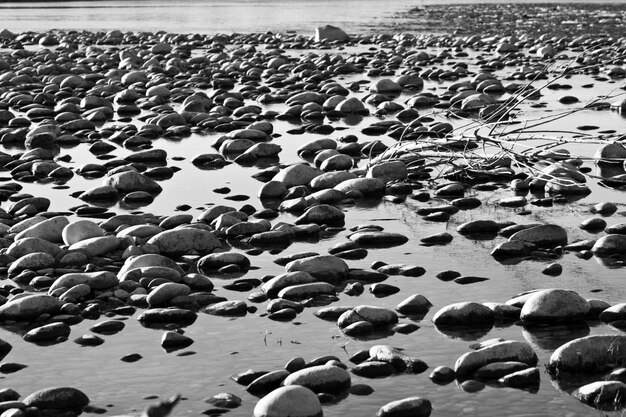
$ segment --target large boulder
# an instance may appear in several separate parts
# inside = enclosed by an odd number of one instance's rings
[[[527,300],[522,308],[520,318],[525,323],[557,323],[581,321],[585,319],[590,308],[589,303],[574,291],[559,289],[547,289],[533,293]]]

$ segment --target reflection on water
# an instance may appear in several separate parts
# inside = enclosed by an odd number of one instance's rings
[[[524,338],[533,346],[546,350],[553,350],[568,342],[577,338],[588,336],[590,332],[589,324],[584,323],[578,323],[555,325],[527,325],[523,327],[522,332]]]

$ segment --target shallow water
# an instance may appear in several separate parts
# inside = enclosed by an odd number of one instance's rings
[[[276,370],[296,355],[309,360],[322,355],[334,354],[346,362],[349,354],[379,343],[405,348],[406,353],[424,359],[432,368],[439,365],[452,366],[472,341],[498,337],[529,341],[538,353],[540,370],[556,347],[574,337],[620,331],[604,324],[592,323],[576,328],[527,329],[511,324],[468,332],[446,333],[434,327],[430,319],[439,308],[458,301],[504,301],[520,292],[536,288],[564,287],[574,290],[587,298],[600,298],[612,304],[625,301],[624,268],[607,267],[601,259],[582,260],[570,253],[557,260],[565,267],[561,277],[548,277],[540,272],[550,261],[526,261],[512,265],[497,263],[488,252],[504,238],[482,241],[469,240],[455,233],[456,226],[466,221],[487,218],[525,223],[554,221],[568,230],[571,242],[596,236],[578,229],[579,222],[592,216],[587,209],[596,202],[611,201],[619,205],[618,213],[606,220],[611,224],[625,221],[626,205],[625,192],[601,187],[591,180],[592,194],[571,204],[542,208],[531,206],[529,215],[495,205],[496,201],[513,193],[505,188],[492,192],[469,191],[485,203],[480,209],[457,213],[448,223],[429,223],[415,213],[415,208],[445,202],[435,199],[428,203],[358,202],[354,207],[345,207],[347,228],[364,223],[375,223],[410,236],[409,244],[393,248],[371,250],[366,260],[348,261],[349,266],[368,269],[374,260],[421,265],[428,271],[421,278],[391,277],[385,282],[402,288],[398,294],[379,299],[366,292],[357,298],[340,294],[338,305],[369,304],[392,308],[411,294],[422,293],[435,305],[423,319],[414,321],[422,328],[409,335],[396,334],[376,340],[353,340],[342,335],[334,324],[313,317],[314,308],[308,308],[291,323],[273,322],[262,316],[266,305],[258,304],[259,312],[242,318],[227,319],[203,314],[185,331],[196,343],[184,350],[197,353],[188,357],[165,352],[158,346],[162,331],[143,328],[133,316],[127,320],[127,328],[117,335],[105,336],[106,344],[95,348],[78,346],[70,341],[49,347],[26,344],[9,328],[0,330],[0,337],[17,347],[5,360],[25,364],[29,367],[5,377],[3,384],[25,395],[46,386],[76,386],[88,394],[94,405],[110,409],[109,414],[139,411],[148,401],[142,399],[152,394],[165,398],[179,391],[188,399],[178,406],[174,415],[196,415],[211,407],[202,400],[220,392],[230,392],[244,398],[244,406],[226,415],[251,415],[256,399],[227,377],[247,369]],[[353,382],[373,385],[375,393],[367,397],[351,396],[323,409],[326,416],[372,416],[384,403],[417,394],[433,402],[433,416],[585,416],[599,414],[558,389],[546,373],[542,373],[540,390],[535,394],[508,388],[488,387],[476,394],[467,393],[455,384],[440,387],[427,380],[428,372],[418,375],[404,375],[372,380],[353,376]],[[156,139],[153,147],[167,150],[170,164],[182,168],[172,179],[161,182],[164,190],[145,211],[163,215],[174,214],[176,206],[185,203],[193,207],[190,213],[197,215],[210,204],[225,204],[239,207],[248,202],[258,208],[264,204],[255,197],[261,183],[249,178],[261,168],[231,165],[219,170],[200,170],[190,163],[196,154],[216,152],[209,145],[222,134],[214,133],[205,135],[194,134],[181,140]],[[103,6],[87,13],[77,2],[69,23],[65,9],[8,9],[8,13],[20,13],[30,17],[18,23],[7,17],[1,3],[0,27],[10,20],[18,30],[38,30],[70,24],[82,29],[96,20],[106,29],[108,12],[117,18],[122,30],[169,30],[181,32],[227,31],[288,30],[283,21],[268,19],[240,20],[238,29],[232,29],[217,15],[185,18],[185,31],[174,20],[161,27],[152,27],[150,22],[162,20],[163,10],[131,6],[121,11]],[[249,257],[256,268],[245,275],[247,279],[282,273],[284,268],[272,263],[277,257],[308,250],[323,253],[335,243],[345,241],[346,231],[318,242],[295,243],[281,253],[269,252]],[[614,111],[583,110],[548,127],[555,132],[576,130],[580,125],[594,125],[626,132],[626,118]],[[53,210],[64,211],[82,202],[68,197],[69,192],[88,189],[101,183],[101,179],[89,180],[76,176],[69,181],[70,190],[52,190],[50,185],[24,184],[24,192],[51,197]],[[297,125],[282,121],[273,121],[276,132],[282,135],[273,141],[283,147],[279,162],[286,164],[300,161],[294,151],[301,145],[323,136],[310,134],[292,135],[285,133]],[[339,16],[334,2],[324,2],[321,9],[353,30],[372,23],[372,11],[387,17],[381,5],[390,3],[365,1],[356,15]],[[590,79],[576,76],[566,81],[574,87],[566,94],[575,94],[583,102],[614,90],[621,82],[597,81],[591,89],[579,88]],[[445,269],[457,269],[465,275],[487,276],[491,280],[466,286],[437,280],[434,274]],[[519,117],[526,120],[563,108],[555,102],[563,92],[547,90],[538,101],[547,103],[541,111],[525,106]],[[326,136],[335,138],[353,133],[363,140],[375,139],[361,136],[360,129],[379,119],[369,116],[356,126],[344,120],[329,122],[342,129]],[[420,247],[419,238],[447,230],[456,238],[447,246]],[[318,24],[298,1],[298,7],[282,7],[283,2],[272,2],[311,28]],[[83,146],[61,150],[72,156],[71,168],[97,159]],[[598,147],[598,143],[564,144],[573,156],[590,157]],[[232,202],[211,190],[228,185],[232,193],[252,196],[247,202]],[[246,295],[221,288],[230,281],[215,278],[216,294],[232,299],[245,299]],[[89,320],[72,327],[71,340],[85,333],[96,322]],[[443,91],[449,83],[426,81],[424,90]],[[121,362],[121,356],[139,352],[144,359],[132,364]],[[136,24],[131,16],[154,12],[135,29],[121,24]],[[229,3],[235,17],[246,1]],[[296,216],[283,214],[271,223],[282,220],[292,222]],[[120,147],[112,153],[118,158],[131,152]],[[343,83],[367,78],[360,75],[339,80]],[[585,164],[599,175],[599,169],[588,160]],[[116,205],[111,209],[118,212],[133,209]],[[414,2],[397,2],[399,7],[412,6]],[[381,138],[388,146],[395,142],[388,137]],[[322,12],[314,18],[327,23]],[[449,119],[458,127],[465,122]],[[17,148],[4,150],[12,153],[23,151]],[[562,134],[552,132],[549,141]],[[267,107],[281,111],[281,105]],[[173,162],[176,155],[185,159]]]
[[[277,32],[294,31],[305,34],[313,34],[315,27],[327,24],[338,26],[350,33],[367,33],[378,30],[381,25],[388,27],[396,24],[401,25],[404,19],[398,15],[414,7],[422,7],[428,5],[485,3],[480,0],[318,0],[216,0],[196,1],[172,0],[117,1],[105,0],[101,1],[39,2],[0,2],[0,30],[6,29],[17,32],[62,29],[104,31],[115,29],[125,31],[165,31],[173,33],[206,33],[259,32],[272,31]],[[589,0],[553,0],[549,3],[589,3]],[[607,3],[625,3],[626,0],[615,0]],[[527,3],[543,3],[538,0],[526,0]],[[492,3],[508,3],[505,1],[492,1]]]

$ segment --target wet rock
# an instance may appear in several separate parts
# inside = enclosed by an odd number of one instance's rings
[[[374,345],[369,350],[370,360],[385,362],[391,364],[397,372],[420,373],[425,371],[429,366],[422,360],[404,354],[392,347],[385,345]]]
[[[334,285],[324,282],[313,282],[315,283],[310,283],[290,286],[283,289],[278,293],[278,297],[289,300],[300,300],[315,297],[321,295],[334,295],[336,291]]]
[[[449,305],[441,309],[434,315],[432,320],[436,326],[457,325],[466,325],[474,323],[491,323],[495,320],[494,312],[489,308],[480,303],[470,302],[462,302]]]
[[[506,361],[504,362],[498,362],[490,363],[478,369],[473,373],[472,377],[481,380],[495,380],[518,371],[526,369],[530,367],[525,363],[513,361]]]
[[[551,373],[562,371],[587,373],[600,372],[609,369],[613,369],[616,363],[620,363],[626,355],[626,336],[622,335],[593,335],[576,339],[564,344],[554,351],[550,358],[547,368]]]
[[[322,392],[338,393],[348,389],[351,384],[351,379],[349,373],[344,369],[340,367],[331,365],[320,365],[306,368],[295,372],[286,377],[282,384],[286,386],[295,385],[301,385],[317,393]]]
[[[594,155],[594,158],[601,163],[608,164],[622,163],[626,158],[626,148],[623,144],[618,142],[608,144],[604,145],[599,148]]]
[[[609,234],[598,239],[590,251],[599,256],[605,256],[613,254],[622,254],[626,253],[626,235],[618,234]]]
[[[609,323],[615,321],[622,320],[626,320],[626,303],[620,303],[613,306],[611,306],[603,310],[599,315],[599,319],[606,323]]]
[[[344,223],[345,214],[339,209],[333,206],[323,204],[311,207],[304,212],[301,216],[296,219],[295,224],[304,224],[311,223],[333,225],[338,225],[342,226]]]
[[[453,240],[453,236],[446,232],[430,235],[419,240],[424,244],[427,245],[444,245],[451,242]]]
[[[75,388],[69,387],[53,387],[40,390],[33,393],[23,399],[23,403],[28,407],[36,407],[42,410],[81,410],[89,404],[90,400],[83,392]]]
[[[118,248],[121,240],[118,237],[109,235],[105,235],[105,236],[89,238],[76,242],[69,247],[69,251],[78,251],[83,253],[89,257],[100,256],[104,255]]]
[[[9,278],[16,280],[18,279],[18,275],[24,271],[29,270],[34,271],[51,268],[55,265],[55,259],[50,254],[41,252],[36,252],[21,256],[20,258],[11,263],[8,269],[7,274]]]
[[[302,271],[307,272],[314,277],[320,280],[333,283],[342,281],[347,278],[349,271],[347,264],[340,258],[330,255],[320,255],[307,258],[295,260],[287,264],[285,268],[287,272],[291,272]]]
[[[254,417],[321,417],[323,413],[319,399],[311,390],[305,387],[297,385],[291,385],[278,388],[265,396],[256,404],[253,413]]]
[[[381,407],[377,413],[377,417],[401,417],[405,416],[420,417],[426,417],[430,416],[432,410],[432,406],[429,400],[419,397],[410,397],[404,399],[395,401],[388,403]]]
[[[230,301],[225,301],[216,303],[204,308],[203,311],[204,312],[211,315],[222,316],[243,316],[247,314],[247,306],[245,302],[238,300],[232,300]]]
[[[446,366],[438,366],[433,370],[429,376],[429,379],[435,383],[435,384],[442,385],[448,384],[456,379],[456,373],[453,369]]]
[[[34,237],[56,243],[62,242],[62,230],[70,223],[66,216],[58,216],[40,222],[33,225],[17,234],[14,239],[17,240],[29,237]]]
[[[169,303],[175,297],[188,295],[192,290],[187,285],[179,283],[167,282],[155,287],[151,290],[146,299],[149,306],[153,307],[165,305]]]
[[[31,320],[36,318],[43,314],[49,314],[54,315],[60,311],[62,303],[58,298],[42,294],[29,294],[16,297],[0,307],[0,320],[13,320],[20,321]]]
[[[297,164],[284,169],[274,176],[273,180],[284,184],[288,188],[301,185],[307,185],[316,177],[322,174],[324,172],[317,168],[309,166],[310,165]]]
[[[341,330],[346,336],[350,337],[354,337],[356,338],[370,335],[374,330],[374,326],[370,322],[363,320],[355,321],[341,328]]]
[[[535,366],[538,360],[537,356],[530,345],[524,342],[512,341],[505,341],[492,344],[474,351],[468,352],[459,357],[455,364],[455,371],[459,377],[465,378],[471,376],[476,371],[482,367],[491,363],[500,362],[513,361],[525,363],[531,366]]]
[[[597,233],[602,231],[606,228],[607,224],[605,220],[601,218],[590,218],[592,219],[587,219],[582,222],[579,226],[581,229],[587,231],[591,233]]]
[[[553,276],[560,276],[563,270],[563,266],[557,263],[552,263],[545,267],[542,271],[543,274]]]
[[[459,225],[457,228],[457,232],[463,235],[482,234],[496,234],[500,229],[500,225],[494,221],[490,220],[475,220]]]
[[[317,279],[307,272],[303,271],[298,271],[294,272],[290,272],[276,276],[262,285],[261,289],[271,298],[276,297],[281,290],[290,286],[299,285],[317,282]]]
[[[522,241],[534,244],[539,247],[550,248],[557,246],[566,246],[568,240],[567,233],[563,228],[557,225],[552,225],[544,225],[528,228],[515,233],[508,239],[511,241]]]
[[[199,229],[182,227],[175,229],[162,231],[151,237],[147,243],[156,246],[162,254],[169,255],[180,255],[195,251],[202,253],[211,252],[216,248],[220,247],[220,243],[213,233],[209,231]]]
[[[513,388],[524,389],[536,392],[540,384],[540,373],[539,369],[535,367],[532,367],[527,369],[517,371],[506,375],[498,379],[498,382],[506,386]]]
[[[103,182],[103,185],[114,186],[120,193],[128,193],[136,191],[144,191],[153,194],[157,194],[162,191],[162,187],[153,180],[143,175],[135,170],[129,170],[127,171],[119,172],[106,177]]]
[[[601,203],[598,203],[590,208],[590,212],[595,214],[599,214],[603,216],[610,216],[616,212],[618,208],[617,205],[611,202],[605,202]],[[625,159],[626,157],[626,152],[625,153]],[[626,147],[625,150],[626,151]]]
[[[350,40],[350,37],[341,29],[337,27],[330,25],[326,25],[324,26],[316,27],[314,40],[317,42],[326,41],[337,41],[344,42]]]
[[[383,78],[377,81],[369,87],[370,92],[376,93],[389,94],[399,93],[402,91],[402,87],[396,82],[390,79]]]
[[[393,181],[401,181],[407,178],[408,172],[406,165],[403,161],[387,161],[373,165],[368,170],[366,176],[370,178],[377,178],[386,183]]]
[[[626,405],[626,384],[619,381],[597,381],[580,387],[573,395],[583,403],[594,408],[604,411],[614,411],[623,409]]]
[[[392,326],[398,323],[398,316],[394,311],[381,307],[360,305],[354,308],[354,309],[347,311],[340,316],[337,321],[337,325],[341,328],[343,328],[358,321],[365,321],[371,323],[375,328],[388,327]]]
[[[350,240],[351,240],[361,247],[370,248],[380,248],[398,246],[408,242],[408,238],[400,233],[376,231],[357,231],[349,236]]]
[[[207,255],[200,259],[197,264],[198,272],[199,272],[205,275],[209,275],[229,265],[236,265],[243,271],[247,271],[250,267],[250,260],[243,254],[232,252],[224,252],[222,253],[216,253]]]
[[[386,377],[391,375],[395,373],[395,368],[390,363],[378,361],[369,361],[359,364],[350,370],[351,372],[358,376],[366,378],[377,378]]]
[[[416,294],[409,297],[397,305],[396,309],[399,313],[407,315],[411,315],[427,313],[432,306],[432,303],[421,294]]]
[[[62,237],[63,241],[67,246],[89,238],[99,237],[104,235],[104,231],[95,222],[88,220],[79,220],[66,225],[62,231]]]
[[[217,407],[230,409],[234,409],[242,405],[243,402],[242,399],[235,395],[230,393],[219,393],[203,401]]]
[[[186,348],[195,342],[190,338],[184,335],[173,331],[169,331],[164,333],[161,339],[161,346],[168,351]]]
[[[57,256],[61,252],[61,248],[56,244],[40,238],[30,237],[29,238],[17,239],[6,249],[6,254],[14,258],[19,258],[25,255],[36,252],[48,253],[53,256]]]
[[[124,321],[114,320],[108,320],[98,323],[90,328],[90,331],[94,333],[109,335],[115,334],[119,332],[124,329],[125,325]]]
[[[385,187],[385,183],[381,180],[377,178],[357,178],[353,179],[349,179],[342,182],[334,187],[335,190],[340,191],[346,194],[352,191],[356,191],[364,195],[381,195],[384,191]]]
[[[70,326],[64,323],[53,323],[35,328],[24,334],[23,339],[28,342],[35,343],[39,343],[49,341],[53,341],[59,339],[67,339],[71,331]]]
[[[492,250],[491,255],[495,258],[522,257],[529,255],[532,251],[536,249],[536,245],[524,241],[519,240],[515,241],[506,241],[499,244]]]
[[[156,308],[152,309],[146,310],[140,314],[137,318],[139,322],[146,326],[161,325],[173,323],[186,326],[194,323],[197,318],[197,314],[194,312],[189,310],[177,308]]]
[[[314,190],[319,190],[332,188],[340,184],[345,181],[357,178],[356,175],[348,171],[334,171],[330,172],[326,172],[312,179],[309,185]]]
[[[119,283],[116,275],[111,272],[105,271],[98,271],[96,272],[70,273],[63,275],[56,279],[49,289],[49,293],[51,294],[60,288],[70,288],[77,285],[84,284],[88,285],[92,290],[101,290],[111,288]]]
[[[520,318],[525,323],[553,323],[574,322],[584,320],[589,310],[589,304],[586,300],[576,293],[572,291],[559,289],[549,289],[538,291],[533,294],[527,299],[522,308]]]
[[[382,297],[394,294],[400,291],[399,287],[388,284],[380,283],[376,283],[371,285],[369,289],[370,293],[371,293],[377,297]]]
[[[331,321],[336,321],[344,313],[353,309],[352,307],[336,306],[331,306],[329,307],[322,308],[313,313],[317,317],[321,319]]]

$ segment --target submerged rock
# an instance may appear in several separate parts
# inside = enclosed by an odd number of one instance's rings
[[[432,410],[432,406],[429,400],[419,397],[410,397],[388,403],[381,407],[377,413],[377,417],[403,417],[407,416],[416,417],[426,417],[430,416]]]

